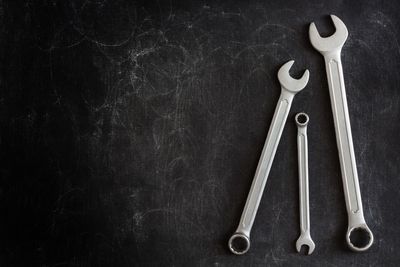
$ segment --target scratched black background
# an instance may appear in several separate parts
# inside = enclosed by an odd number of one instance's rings
[[[398,266],[400,262],[399,192],[400,154],[399,132],[400,104],[400,3],[396,1],[236,1],[149,1],[141,2],[117,0],[25,1],[1,0],[0,5],[1,88],[0,109],[0,266],[328,266]],[[328,35],[335,30],[326,14],[334,13],[346,23],[350,34],[342,52],[345,80],[366,221],[375,235],[375,244],[367,253],[357,254],[348,251],[344,240],[347,222],[330,102],[322,56],[311,47],[308,38],[308,23],[315,20],[321,33]],[[253,229],[251,250],[244,257],[229,254],[227,243],[239,220],[280,91],[276,74],[279,67],[289,59],[296,59],[292,74],[296,78],[308,67],[312,76],[306,89],[296,96],[276,156]],[[317,248],[311,256],[296,254],[295,243],[299,233],[297,159],[295,113],[302,111],[309,113],[310,195],[312,236]]]

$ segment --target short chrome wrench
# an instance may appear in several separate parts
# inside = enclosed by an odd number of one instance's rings
[[[365,251],[373,244],[373,235],[366,223],[364,217],[358,177],[354,152],[349,115],[341,60],[341,50],[348,36],[348,31],[344,23],[337,17],[331,14],[331,18],[336,29],[334,34],[326,38],[322,38],[319,34],[314,23],[311,23],[309,29],[309,36],[312,46],[324,56],[334,121],[338,149],[347,211],[348,215],[348,227],[346,237],[347,244],[353,251]],[[367,236],[366,241],[362,244],[353,244],[352,237],[353,233],[357,234],[362,233]]]
[[[294,96],[307,85],[309,78],[309,71],[306,69],[303,75],[300,79],[294,79],[290,76],[289,71],[294,62],[293,59],[283,65],[278,72],[278,79],[281,85],[281,92],[269,130],[263,149],[255,174],[246,203],[242,214],[238,228],[229,240],[228,245],[232,253],[239,255],[246,253],[250,247],[250,233],[259,205],[268,176],[277,148]]]
[[[295,121],[297,125],[298,131],[297,135],[298,157],[299,186],[300,217],[300,229],[301,233],[296,243],[296,248],[299,253],[303,245],[308,247],[308,256],[313,252],[315,248],[315,244],[311,238],[310,229],[309,199],[309,183],[308,160],[308,146],[307,131],[307,127],[309,120],[309,116],[305,113],[298,113],[295,117]]]

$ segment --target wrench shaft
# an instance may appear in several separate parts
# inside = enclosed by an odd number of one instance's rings
[[[277,148],[293,99],[294,94],[282,88],[281,94],[276,107],[275,111],[269,130],[262,152],[255,174],[242,216],[238,228],[235,232],[246,234],[244,235],[249,236],[262,196],[272,164]]]
[[[309,190],[308,185],[309,181],[308,168],[308,153],[307,134],[305,126],[298,129],[298,137],[297,135],[298,143],[298,154],[299,176],[299,184],[300,192],[299,196],[300,204],[300,228],[302,233],[308,232],[310,228],[309,205]]]
[[[334,56],[325,56],[327,74],[334,121],[342,176],[347,210],[349,214],[362,213],[362,205],[355,157],[348,109],[341,60],[339,55],[335,54]]]

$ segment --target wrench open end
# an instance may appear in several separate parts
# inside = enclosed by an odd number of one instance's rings
[[[228,245],[229,248],[231,252],[237,255],[242,255],[246,253],[249,250],[250,246],[250,242],[249,238],[245,235],[241,233],[234,233],[229,240]]]
[[[373,235],[371,231],[366,224],[365,224],[354,227],[350,228],[349,228],[347,232],[346,239],[348,245],[351,250],[359,252],[365,251],[369,249],[373,243],[374,239]]]
[[[305,235],[301,235],[297,241],[296,244],[296,248],[299,253],[301,252],[301,250],[302,246],[306,246],[308,249],[307,255],[311,255],[315,248],[315,244],[311,238],[310,236]]]
[[[309,78],[309,71],[307,68],[300,79],[295,79],[290,76],[289,71],[293,64],[294,64],[294,60],[290,60],[282,66],[281,67],[278,72],[278,78],[280,83],[282,87],[291,92],[296,93],[304,89],[308,82]]]
[[[314,48],[322,54],[340,50],[346,41],[348,36],[348,32],[347,28],[343,22],[335,15],[330,15],[336,30],[335,33],[330,36],[325,38],[321,37],[318,31],[314,22],[311,23],[309,29],[309,35],[310,41]]]

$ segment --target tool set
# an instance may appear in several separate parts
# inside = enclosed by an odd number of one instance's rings
[[[366,251],[372,244],[374,239],[371,231],[367,225],[364,218],[353,144],[341,59],[341,50],[348,36],[348,32],[346,26],[338,17],[330,15],[336,30],[334,34],[325,38],[320,36],[314,23],[310,23],[309,36],[312,46],[324,56],[329,91],[333,114],[345,199],[348,216],[348,227],[346,235],[346,241],[350,249],[354,251]],[[255,174],[239,224],[235,232],[229,240],[228,245],[231,252],[238,255],[246,254],[250,247],[250,234],[268,177],[281,136],[295,95],[307,86],[309,78],[309,70],[305,71],[300,79],[293,79],[288,72],[295,61],[291,60],[283,65],[279,70],[277,75],[281,86],[281,92]],[[308,150],[307,129],[309,118],[306,113],[298,113],[295,118],[298,130],[297,138],[298,156],[300,223],[300,235],[296,243],[296,248],[299,253],[302,246],[308,247],[308,255],[314,251],[315,245],[311,237],[310,229],[309,196]],[[361,234],[367,238],[364,243],[354,242],[352,236]]]

